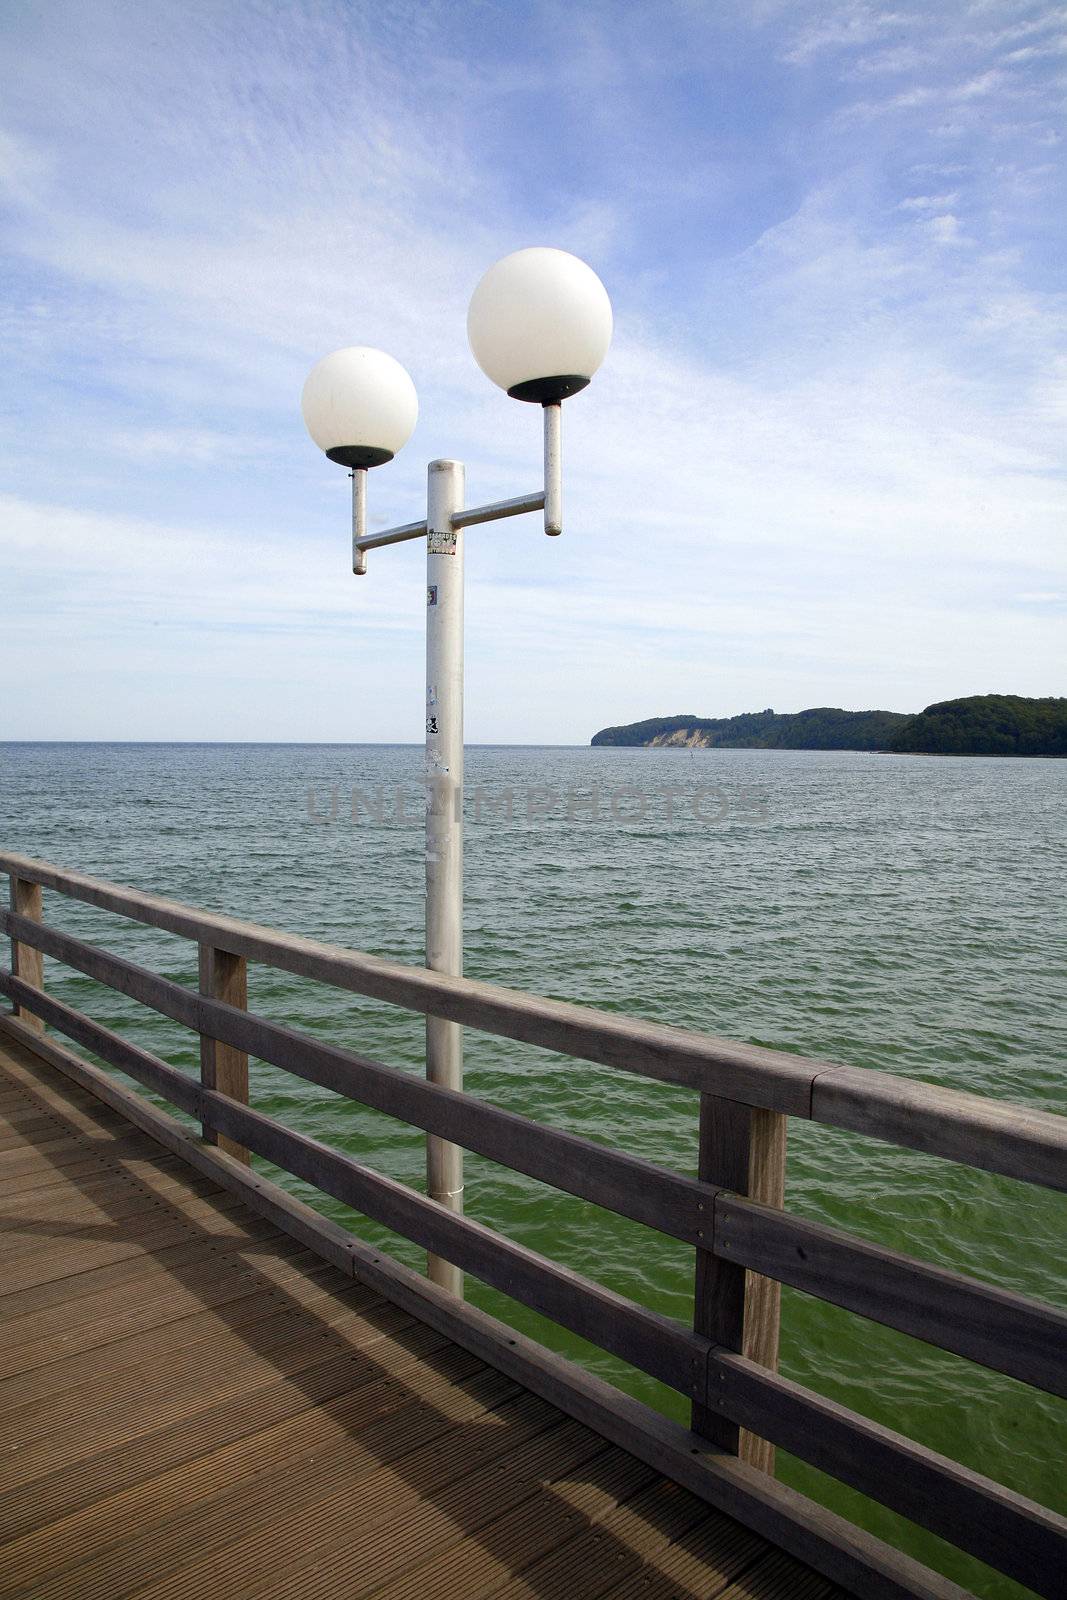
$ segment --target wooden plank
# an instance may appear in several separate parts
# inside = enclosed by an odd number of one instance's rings
[[[972,1095],[961,1091],[868,1070],[839,1067],[820,1073],[813,1081],[812,1118],[817,1121],[1056,1190],[1067,1191],[1067,1117]]]
[[[24,1150],[28,1144],[32,1147],[35,1137],[42,1137],[46,1139],[55,1132],[56,1124],[55,1119],[39,1114],[29,1115],[16,1125],[6,1125],[4,1134],[0,1136],[0,1155],[13,1150]]]
[[[18,1107],[9,1107],[0,1122],[0,1138],[7,1147],[13,1139],[20,1139],[23,1133],[44,1125],[54,1125],[54,1116],[40,1106],[24,1100]]]
[[[189,1515],[184,1525],[171,1513],[173,1484],[162,1488],[166,1510],[160,1507],[160,1478],[144,1485],[145,1507],[162,1511],[150,1531],[130,1503],[118,1508],[113,1498],[101,1501],[99,1514],[78,1528],[48,1526],[16,1547],[20,1572],[28,1570],[34,1593],[51,1600],[91,1592],[111,1593],[127,1584],[131,1574],[159,1587],[159,1594],[202,1595],[210,1574],[212,1592],[217,1592],[213,1562],[203,1560],[205,1541],[221,1553],[232,1541],[235,1526],[247,1535],[246,1517],[254,1510],[266,1537],[273,1537],[280,1503],[289,1521],[292,1484],[306,1497],[308,1517],[304,1523],[311,1572],[323,1571],[312,1554],[323,1524],[353,1496],[351,1461],[353,1429],[341,1425],[333,1447],[308,1441],[303,1459],[294,1462],[291,1450],[272,1449],[268,1472],[253,1467],[255,1451],[266,1465],[260,1433],[249,1438],[248,1472],[224,1505],[211,1487],[218,1452],[195,1463]],[[599,1507],[605,1486],[597,1476],[601,1460],[628,1478],[640,1469],[620,1455],[613,1458],[598,1441],[594,1466],[555,1480],[550,1489],[540,1489],[538,1463],[530,1471],[525,1457],[520,1458],[526,1481],[521,1494],[537,1491],[503,1519],[494,1513],[484,1524],[489,1539],[513,1537],[522,1556],[557,1536],[567,1525],[568,1511]],[[446,1564],[480,1558],[480,1547],[475,1540],[463,1557],[453,1542],[452,1523],[467,1517],[467,1488],[463,1489],[442,1524],[441,1560]],[[399,1570],[407,1558],[397,1547],[406,1535],[407,1518],[394,1519],[397,1540],[386,1534],[371,1547],[372,1560],[385,1562],[382,1573]],[[280,1565],[259,1557],[258,1544],[248,1546],[259,1567],[246,1567],[244,1577],[271,1575]],[[451,1473],[451,1438],[445,1447],[423,1453],[428,1466],[439,1462]],[[406,1455],[402,1466],[382,1476],[382,1483],[422,1470]],[[376,1460],[395,1433],[391,1418],[373,1448]],[[336,1484],[345,1486],[327,1505],[319,1506],[322,1492]],[[132,1451],[159,1439],[155,1433],[131,1441]],[[35,1479],[32,1488],[50,1493],[54,1481]],[[94,1478],[94,1492],[107,1494],[108,1478]],[[341,1420],[332,1401],[327,1412],[331,1424]],[[482,1514],[481,1492],[474,1495],[474,1511]],[[424,1418],[436,1421],[436,1408],[424,1408]],[[106,1458],[80,1458],[87,1468]],[[38,1564],[24,1570],[33,1549]],[[346,1548],[347,1536],[341,1528],[336,1536]],[[412,1547],[423,1555],[421,1538]]]
[[[734,1578],[751,1573],[760,1558],[770,1547],[746,1528],[716,1513],[706,1513],[687,1529],[676,1533],[678,1510],[671,1502],[659,1507],[652,1491],[619,1508],[606,1524],[606,1532],[618,1530],[624,1541],[642,1552],[641,1564],[617,1585],[613,1580],[605,1584],[604,1594],[612,1600],[678,1600],[698,1596],[703,1600],[716,1600]],[[558,1594],[556,1589],[523,1588],[521,1584],[503,1591],[493,1600],[568,1600],[565,1592]],[[842,1600],[842,1592],[819,1577],[828,1594]],[[792,1563],[794,1581],[799,1585],[803,1580],[796,1564]],[[595,1563],[596,1550],[587,1546],[585,1558]],[[536,1573],[536,1581],[543,1582],[543,1570]]]
[[[5,1210],[0,1216],[0,1237],[5,1268],[27,1253],[41,1254],[60,1246],[66,1250],[79,1241],[93,1243],[118,1233],[127,1239],[146,1222],[167,1220],[167,1216],[189,1216],[186,1211],[164,1205],[169,1198],[164,1192],[154,1197],[117,1175],[111,1183],[97,1187],[93,1195],[68,1190],[48,1201],[37,1197],[29,1210],[24,1206]],[[219,1194],[213,1189],[205,1198]]]
[[[419,1452],[421,1460],[406,1459],[400,1472],[393,1464],[362,1474],[355,1483],[342,1475],[327,1498],[308,1508],[279,1499],[266,1526],[230,1529],[225,1549],[199,1554],[194,1546],[186,1549],[184,1560],[153,1583],[138,1587],[138,1600],[185,1600],[190,1594],[223,1593],[231,1600],[297,1600],[301,1596],[351,1598],[368,1595],[415,1555],[448,1548],[462,1526],[488,1528],[512,1507],[536,1492],[539,1484],[578,1470],[607,1447],[588,1430],[526,1394],[508,1408],[521,1414],[494,1428],[477,1423],[449,1434],[447,1444]]]
[[[37,1150],[39,1146],[52,1142],[58,1135],[66,1130],[64,1125],[57,1117],[28,1111],[26,1116],[11,1124],[11,1131],[0,1139],[0,1155]]]
[[[696,1245],[708,1236],[713,1196],[711,1187],[638,1158],[490,1105],[467,1094],[437,1085],[253,1016],[238,1006],[197,996],[193,991],[62,934],[49,939],[67,962],[201,1034],[211,1030],[244,1063],[250,1055],[358,1101],[594,1203]],[[160,1077],[159,1066],[138,1071],[139,1052],[122,1041],[70,1008],[49,1000],[45,1014],[53,1026],[194,1115],[201,1115],[177,1081]],[[17,982],[0,970],[0,992],[18,995]],[[237,1087],[246,1085],[247,1063]]]
[[[97,1205],[99,1197],[136,1188],[144,1200],[180,1193],[201,1196],[218,1192],[218,1187],[205,1178],[191,1173],[174,1157],[164,1157],[147,1172],[143,1163],[139,1174],[135,1173],[120,1152],[114,1161],[97,1155],[78,1171],[72,1172],[67,1168],[53,1168],[53,1175],[61,1192],[50,1193],[47,1185],[43,1187],[36,1181],[40,1174],[33,1169],[27,1170],[11,1189],[0,1194],[0,1216],[15,1215],[25,1202],[22,1196],[31,1189],[40,1190],[36,1200],[44,1209],[63,1204],[65,1199],[79,1200],[89,1209]]]
[[[276,1352],[285,1353],[298,1338],[337,1354],[349,1348],[349,1338],[409,1324],[409,1314],[388,1304],[369,1287],[349,1281],[338,1285],[325,1277],[310,1279],[300,1299],[284,1292],[262,1317],[251,1338],[242,1327],[217,1325],[210,1337],[211,1359],[207,1359],[200,1337],[184,1341],[179,1330],[192,1319],[180,1319],[168,1330],[176,1340],[171,1350],[161,1341],[160,1360],[153,1359],[150,1337],[135,1336],[125,1382],[116,1384],[112,1370],[113,1351],[106,1347],[78,1360],[85,1377],[81,1383],[55,1385],[36,1392],[36,1373],[6,1380],[5,1391],[13,1397],[4,1409],[3,1435],[10,1444],[41,1440],[73,1455],[82,1441],[103,1448],[105,1430],[136,1433],[143,1418],[158,1415],[160,1406],[176,1400],[196,1406],[202,1398],[252,1374],[269,1372]],[[0,1462],[0,1474],[24,1472],[24,1462]]]
[[[333,1358],[361,1360],[365,1377],[377,1376],[379,1369],[371,1347],[388,1335],[402,1334],[412,1325],[409,1313],[377,1298],[369,1287],[349,1285],[332,1309],[325,1299],[314,1318],[297,1311],[275,1317],[258,1332],[258,1338],[227,1341],[224,1349],[209,1360],[201,1348],[176,1355],[159,1368],[143,1365],[131,1371],[127,1382],[118,1385],[109,1373],[73,1391],[64,1391],[19,1408],[4,1419],[5,1452],[0,1462],[0,1487],[6,1500],[12,1491],[60,1469],[131,1442],[241,1396],[254,1413],[258,1392],[271,1383]]]
[[[56,1186],[42,1188],[30,1179],[24,1184],[22,1194],[6,1193],[0,1196],[0,1216],[17,1224],[18,1215],[26,1216],[26,1196],[32,1188],[37,1190],[31,1203],[35,1218],[53,1218],[79,1208],[88,1218],[103,1213],[113,1196],[137,1195],[142,1207],[149,1201],[171,1201],[188,1196],[203,1198],[220,1193],[218,1186],[183,1169],[174,1158],[165,1158],[168,1164],[162,1166],[148,1179],[135,1177],[121,1167],[98,1162],[90,1171],[78,1174],[76,1184],[67,1170],[65,1179]],[[57,1179],[63,1177],[63,1172],[56,1172]]]
[[[55,1138],[37,1140],[32,1146],[25,1146],[20,1149],[0,1152],[0,1178],[16,1179],[22,1174],[59,1170],[66,1163],[81,1162],[87,1159],[97,1159],[91,1144],[77,1133],[66,1129],[57,1129]],[[24,1025],[21,1019],[11,1018],[12,1025]],[[0,1031],[3,1030],[5,1019],[0,1015]]]
[[[430,1366],[429,1378],[436,1378],[450,1354],[448,1338],[411,1320],[406,1328],[372,1339],[364,1349],[324,1358],[288,1349],[272,1377],[254,1390],[208,1396],[208,1403],[138,1435],[82,1455],[8,1493],[0,1505],[0,1524],[10,1537],[22,1537],[139,1485],[146,1485],[164,1474],[235,1446],[285,1422],[343,1402],[347,1423],[353,1427],[387,1416],[429,1387],[425,1367]]]
[[[444,1438],[461,1423],[479,1419],[520,1394],[518,1386],[454,1346],[390,1368],[396,1397],[392,1407],[385,1402],[386,1379],[344,1390],[246,1433],[199,1456],[181,1460],[146,1479],[128,1482],[104,1498],[70,1510],[64,1518],[27,1530],[7,1546],[5,1564],[16,1577],[10,1593],[72,1571],[86,1590],[107,1595],[126,1592],[140,1564],[150,1579],[188,1555],[191,1540],[199,1555],[232,1542],[235,1527],[268,1526],[278,1504],[316,1484],[321,1495],[342,1471],[355,1479],[362,1468],[398,1461],[419,1447]],[[0,1575],[0,1600],[6,1600],[10,1590]],[[129,1531],[116,1543],[116,1527]]]
[[[201,943],[199,947],[199,984],[202,995],[240,1010],[247,1010],[247,964],[242,956]],[[249,1071],[247,1054],[201,1031],[200,1043],[201,1083],[245,1104],[249,1099]],[[204,1135],[208,1142],[219,1142],[226,1153],[245,1163],[250,1163],[249,1151],[205,1127]]]
[[[41,884],[12,874],[10,878],[10,905],[13,913],[38,923],[43,922],[43,897]],[[44,975],[43,956],[38,949],[13,937],[11,942],[12,972],[33,989],[44,991]],[[44,1022],[27,1006],[16,1006],[16,1013],[29,1027],[39,1032],[44,1032]]]
[[[837,1591],[828,1587],[826,1581],[813,1572],[798,1573],[795,1568],[782,1553],[773,1550],[764,1553],[742,1576],[717,1593],[714,1600],[838,1600]]]
[[[147,1258],[166,1246],[206,1236],[219,1227],[221,1216],[235,1208],[230,1201],[215,1197],[186,1212],[173,1212],[161,1217],[146,1201],[141,1216],[133,1215],[116,1226],[84,1231],[81,1236],[65,1237],[66,1229],[47,1247],[40,1245],[4,1253],[3,1298],[57,1280],[70,1280],[87,1272],[131,1258]],[[240,1218],[232,1225],[238,1229],[243,1225]]]
[[[106,1345],[147,1329],[289,1283],[306,1271],[326,1270],[321,1258],[279,1234],[276,1256],[260,1258],[254,1269],[238,1262],[231,1266],[212,1252],[205,1254],[203,1265],[177,1263],[173,1273],[156,1273],[78,1297],[38,1310],[9,1316],[1,1305],[5,1340],[0,1355],[0,1379]]]
[[[388,1286],[389,1297],[418,1308],[418,1314],[526,1385],[700,1496],[868,1600],[969,1600],[964,1591],[743,1463],[708,1446],[707,1442],[623,1395],[596,1378],[466,1304],[458,1313],[445,1295],[410,1270],[361,1246],[355,1270]]]
[[[227,1592],[244,1596],[254,1587],[265,1594],[366,1594],[411,1559],[412,1551],[446,1550],[464,1525],[488,1525],[531,1492],[531,1479],[577,1469],[607,1449],[601,1440],[528,1393],[507,1403],[489,1416],[454,1429],[442,1444],[419,1449],[391,1470],[368,1465],[356,1484],[342,1480],[328,1502],[315,1507],[312,1525],[301,1507],[277,1506],[271,1527],[246,1535],[222,1556],[220,1569]],[[209,1577],[210,1565],[200,1562],[182,1570],[156,1592],[156,1600],[184,1594],[189,1581]]]
[[[264,1255],[297,1243],[283,1238],[270,1224],[253,1215],[239,1215],[229,1235],[179,1239],[169,1247],[160,1242],[150,1256],[134,1255],[95,1269],[81,1271],[64,1281],[48,1278],[20,1291],[5,1292],[0,1298],[0,1315],[22,1318],[36,1312],[63,1311],[77,1298],[130,1290],[147,1299],[166,1292],[173,1272],[194,1276],[201,1271],[217,1273],[220,1278],[232,1270],[259,1270]]]
[[[20,1145],[10,1147],[0,1154],[9,1158],[3,1169],[5,1174],[17,1182],[20,1171],[29,1180],[31,1174],[50,1167],[57,1173],[63,1164],[62,1156],[67,1146],[82,1151],[81,1160],[113,1175],[116,1169],[108,1158],[113,1148],[119,1156],[131,1146],[131,1138],[120,1128],[99,1130],[96,1136],[74,1123],[66,1123],[57,1117],[51,1117],[50,1126],[28,1131]]]
[[[397,963],[190,907],[11,853],[0,853],[1,868],[113,913],[339,988],[572,1056],[806,1117],[810,1111],[810,1081],[827,1063],[636,1019],[608,1015],[588,1008]]]
[[[734,1354],[722,1351],[711,1356],[712,1387],[725,1411],[813,1465],[946,1539],[1050,1600],[1062,1600],[1064,1574],[1067,1570],[1067,1520],[992,1480]]]
[[[206,1149],[200,1140],[187,1133],[177,1121],[148,1104],[141,1096],[121,1087],[114,1080],[66,1047],[47,1039],[37,1040],[18,1020],[0,1015],[0,1032],[31,1050],[81,1087],[92,1089],[108,1106],[123,1111],[129,1121],[206,1175],[228,1174],[224,1186],[250,1204],[250,1195],[263,1195],[262,1201],[251,1207],[280,1226],[284,1219],[287,1231],[319,1252],[341,1269],[351,1274],[353,1238],[345,1229],[324,1226],[324,1220],[309,1208],[294,1214],[277,1198],[285,1192],[258,1179],[248,1192],[234,1187],[234,1173],[229,1170],[231,1159]],[[202,1093],[199,1085],[191,1085],[196,1094]]]
[[[45,1081],[39,1074],[22,1075],[9,1083],[10,1093],[18,1095],[23,1104],[31,1104],[56,1117],[66,1126],[84,1128],[94,1135],[100,1131],[113,1132],[119,1128],[127,1135],[129,1130],[123,1117],[75,1084],[69,1082],[70,1094],[67,1094],[68,1080],[62,1080],[59,1087]],[[34,1058],[24,1055],[23,1064],[32,1063]]]
[[[300,1306],[308,1311],[309,1327],[313,1326],[316,1315],[335,1294],[334,1269],[319,1261],[316,1269],[290,1275],[283,1290],[275,1283],[260,1286],[246,1279],[241,1292],[231,1291],[224,1300],[216,1295],[176,1313],[172,1301],[147,1327],[90,1343],[73,1337],[73,1349],[56,1348],[51,1359],[27,1362],[22,1371],[0,1377],[0,1407],[6,1410],[75,1390],[106,1376],[121,1373],[134,1379],[137,1368],[152,1369],[168,1364],[170,1357],[197,1345],[203,1347],[205,1381],[218,1354],[235,1349],[234,1330],[243,1330],[238,1337],[247,1344],[255,1344],[263,1327]]]
[[[86,1203],[81,1211],[48,1217],[49,1203],[37,1196],[33,1211],[41,1217],[40,1227],[36,1226],[35,1216],[7,1217],[3,1220],[4,1256],[9,1273],[14,1273],[21,1258],[32,1256],[44,1261],[54,1253],[70,1254],[81,1243],[106,1245],[131,1241],[150,1232],[153,1225],[184,1223],[199,1225],[210,1212],[211,1202],[224,1203],[224,1197],[213,1187],[201,1195],[187,1195],[178,1190],[154,1194],[134,1184],[124,1184],[121,1192],[125,1198],[114,1201],[114,1222]]]
[[[468,1527],[458,1526],[427,1548],[408,1540],[387,1581],[374,1590],[375,1600],[424,1600],[427,1594],[481,1600],[495,1594],[515,1571],[553,1550],[574,1531],[576,1523],[599,1526],[619,1502],[645,1489],[654,1478],[651,1469],[619,1450],[603,1447],[598,1454],[570,1472],[551,1477],[509,1510],[491,1511],[487,1526],[480,1521],[472,1528],[469,1509],[465,1517]],[[574,1573],[571,1594],[586,1599],[597,1587],[589,1582],[587,1573]],[[601,1566],[607,1565],[613,1552],[602,1539]],[[512,1461],[501,1463],[506,1471]]]
[[[580,1523],[543,1558],[516,1572],[509,1582],[493,1591],[493,1600],[572,1600],[576,1592],[596,1600],[602,1595],[633,1596],[633,1600],[695,1600],[711,1600],[732,1576],[751,1566],[757,1554],[768,1548],[763,1540],[660,1477],[653,1484],[609,1510],[603,1518]]]
[[[1067,1398],[1067,1313],[1027,1297],[912,1258],[829,1227],[724,1194],[717,1197],[715,1211],[715,1251],[728,1261],[739,1263],[827,1301],[1057,1395]]]
[[[89,1154],[64,1163],[50,1162],[39,1158],[23,1167],[22,1171],[10,1176],[0,1176],[0,1198],[34,1189],[44,1191],[51,1187],[60,1186],[76,1178],[87,1181],[93,1176],[118,1169],[108,1164],[102,1164],[100,1156]],[[142,1156],[150,1148],[147,1140],[142,1140]],[[133,1157],[127,1159],[131,1167],[136,1165]]]

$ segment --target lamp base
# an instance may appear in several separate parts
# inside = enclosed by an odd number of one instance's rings
[[[393,459],[394,452],[377,447],[361,446],[338,446],[325,451],[327,459],[351,469],[365,469],[386,463]]]
[[[508,396],[524,401],[546,405],[557,403],[575,394],[588,386],[591,381],[589,377],[578,375],[560,375],[531,380],[515,385],[507,390]]]

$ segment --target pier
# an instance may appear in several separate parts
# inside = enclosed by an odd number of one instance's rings
[[[784,1377],[777,1370],[781,1282],[1056,1395],[1067,1396],[1067,1315],[1060,1309],[793,1215],[784,1207],[788,1119],[821,1123],[1047,1188],[1067,1190],[1067,1118],[913,1081],[732,1042],[400,964],[180,904],[20,855],[0,854],[12,891],[0,928],[13,943],[0,988],[13,1009],[0,1013],[0,1397],[0,1600],[386,1596],[787,1600],[963,1600],[965,1590],[776,1481],[773,1449],[782,1447],[1050,1599],[1065,1593],[1067,1519]],[[542,1124],[255,1015],[248,1007],[249,962],[560,1053],[573,1073],[588,1061],[690,1089],[699,1127],[689,1176]],[[695,1253],[691,1326],[631,1301],[256,1109],[254,1062],[260,1060],[682,1241]],[[292,1196],[254,1167],[259,1156],[674,1388],[690,1405],[690,1426],[676,1424],[413,1271]],[[46,992],[45,956],[189,1028],[200,1042],[200,1076],[186,1073]],[[46,890],[191,941],[198,988],[178,983],[48,924]],[[169,1116],[141,1088],[185,1115]]]

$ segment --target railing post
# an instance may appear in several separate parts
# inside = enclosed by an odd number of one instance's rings
[[[199,946],[199,988],[204,996],[247,1010],[247,964],[245,959],[202,942]],[[246,1105],[249,1098],[248,1054],[201,1033],[200,1040],[201,1083]],[[204,1140],[218,1145],[220,1150],[247,1164],[251,1163],[249,1153],[245,1147],[205,1126],[203,1132]]]
[[[38,922],[43,921],[43,894],[41,885],[12,874],[10,878],[10,902],[12,912]],[[44,990],[43,953],[12,938],[12,973],[28,984],[40,990]],[[28,1027],[42,1033],[46,1030],[44,1021],[16,1003],[15,1014]]]
[[[705,1094],[701,1096],[698,1175],[703,1181],[778,1208],[784,1205],[787,1118],[782,1114]],[[694,1329],[717,1344],[777,1371],[780,1321],[780,1284],[715,1255],[712,1247],[696,1251]],[[723,1449],[739,1455],[747,1464],[774,1475],[774,1445],[740,1428],[715,1408],[694,1403],[691,1427]]]

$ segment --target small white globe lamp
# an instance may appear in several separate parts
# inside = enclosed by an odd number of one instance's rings
[[[392,357],[376,348],[356,346],[343,348],[321,359],[308,374],[302,393],[302,414],[309,434],[330,460],[350,469],[352,477],[352,513],[353,571],[361,575],[366,571],[365,554],[360,542],[366,535],[367,516],[366,470],[389,462],[408,441],[418,420],[418,402],[415,387],[407,371]]]
[[[415,386],[405,369],[392,356],[374,348],[357,346],[341,349],[323,358],[313,367],[305,383],[302,396],[303,417],[310,436],[331,460],[351,469],[366,469],[389,462],[411,437],[419,414]]]
[[[558,249],[537,247],[519,250],[500,260],[485,273],[473,293],[468,314],[468,337],[476,361],[489,378],[512,397],[544,405],[556,404],[586,387],[607,353],[613,332],[612,308],[606,290],[595,272],[581,259]]]

